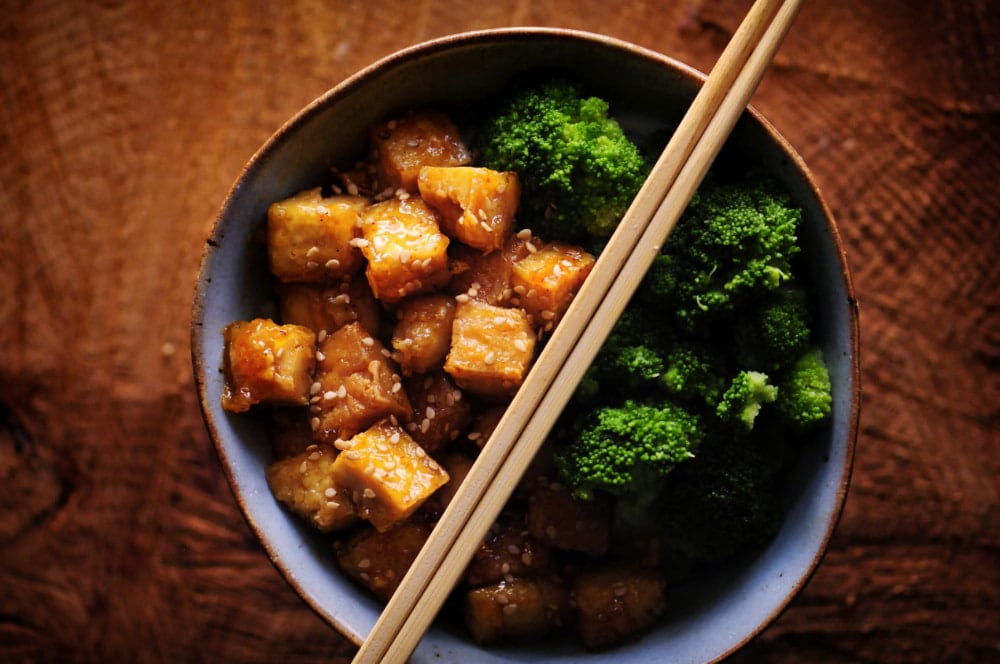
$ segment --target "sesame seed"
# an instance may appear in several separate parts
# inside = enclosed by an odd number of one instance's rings
[[[324,393],[323,398],[328,401],[334,400],[337,396],[337,392],[331,390]]]
[[[371,567],[371,562],[369,558],[364,558],[357,563],[357,569],[367,569]]]
[[[477,440],[482,436],[481,432],[473,431],[475,432],[470,432],[467,437],[469,440],[473,441]]]
[[[321,215],[329,215],[331,210],[324,205],[320,204],[315,207],[317,213]]]
[[[367,499],[374,499],[376,496],[374,490],[369,487],[364,489],[363,493],[363,497]]]
[[[530,240],[532,237],[532,232],[529,228],[525,228],[518,231],[516,237],[521,240]]]
[[[507,546],[507,551],[513,555],[518,555],[522,552],[519,546],[515,544],[511,544]]]
[[[354,446],[352,441],[339,438],[334,441],[334,447],[341,451],[345,451],[350,449]]]
[[[312,431],[313,430],[317,430],[320,426],[320,419],[317,417],[313,417],[310,423]]]
[[[311,261],[307,261],[306,266],[307,269],[315,269],[319,267],[319,263],[315,261],[309,260]]]
[[[518,350],[523,352],[527,350],[527,346],[526,342],[522,339],[515,339],[513,343],[514,347]]]
[[[436,412],[434,408],[430,406],[427,406],[426,411],[425,411],[427,419],[432,420],[436,417]]]
[[[463,293],[455,296],[455,300],[458,302],[463,303],[467,302],[471,299],[470,298],[468,294]]]
[[[324,329],[318,332],[317,336],[317,340],[318,342],[322,342],[326,339],[327,335],[327,331]]]
[[[314,395],[319,393],[323,387],[319,381],[316,381],[311,384],[310,389],[310,394]]]
[[[350,460],[357,460],[361,459],[362,455],[358,450],[349,449],[344,452],[346,458]]]
[[[494,363],[496,357],[495,352],[489,351],[484,358],[484,364],[490,365]]]
[[[332,487],[327,487],[324,492],[324,496],[328,498],[334,498],[337,494],[337,493],[336,489]]]
[[[303,460],[300,465],[299,467],[299,471],[303,474],[307,472],[308,468],[308,466],[307,461]]]
[[[316,359],[321,362],[325,361],[326,357],[326,355],[321,351],[317,351],[316,354]]]
[[[318,247],[314,245],[306,252],[306,256],[309,258],[314,258],[319,252],[320,251]]]
[[[313,452],[308,456],[308,460],[313,461],[318,461],[321,457],[322,456],[320,452],[316,451],[317,452]]]
[[[335,269],[339,268],[341,264],[339,260],[335,258],[329,260],[325,262],[325,267],[329,269]]]

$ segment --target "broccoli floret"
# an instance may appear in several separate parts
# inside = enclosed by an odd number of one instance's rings
[[[736,336],[737,342],[737,357],[742,366],[768,372],[773,372],[793,362],[809,345],[811,334],[811,318],[805,291],[801,288],[786,286],[776,290],[757,306],[752,308],[739,318]]]
[[[719,563],[750,547],[761,544],[774,535],[780,522],[781,510],[776,480],[777,463],[771,456],[754,447],[751,440],[737,441],[713,438],[703,445],[696,458],[678,467],[669,479],[659,504],[663,538],[666,548],[680,553],[695,563]]]
[[[682,400],[694,402],[703,405],[714,405],[719,401],[726,386],[719,365],[710,354],[689,344],[678,344],[672,348],[665,359],[666,369],[662,379],[663,384],[671,395]]]
[[[706,183],[690,203],[643,282],[641,291],[646,300],[673,307],[679,325],[692,330],[706,317],[730,316],[741,305],[786,283],[792,276],[791,260],[799,251],[796,235],[802,211],[791,206],[789,197],[768,180],[759,180],[734,184]]]
[[[627,137],[619,124],[608,116],[609,104],[600,98],[583,95],[579,87],[565,80],[558,79],[518,89],[486,123],[480,143],[482,165],[497,170],[518,172],[522,188],[519,219],[543,237],[581,243],[590,243],[609,237],[644,181],[649,167],[638,147]]]
[[[778,395],[778,388],[770,383],[768,375],[761,372],[743,370],[736,375],[729,386],[723,394],[716,408],[716,413],[722,421],[736,426],[740,431],[747,432],[752,429],[756,418],[764,404],[774,402]]]
[[[608,406],[597,409],[575,437],[557,451],[555,456],[560,475],[578,497],[590,499],[599,491],[626,499],[644,494],[656,478],[663,478],[678,464],[691,458],[703,436],[700,418],[669,402],[651,405],[629,400],[617,407]]]
[[[818,347],[812,346],[779,376],[777,410],[784,421],[796,432],[805,432],[823,423],[830,417],[832,409],[832,400],[830,376],[821,351]]]

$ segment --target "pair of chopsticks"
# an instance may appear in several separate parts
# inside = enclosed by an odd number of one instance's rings
[[[471,469],[354,659],[355,664],[401,663],[407,660],[442,606],[576,388],[738,120],[798,12],[802,0],[757,0],[729,43],[592,270]]]

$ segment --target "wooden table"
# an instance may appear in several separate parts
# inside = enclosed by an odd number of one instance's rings
[[[239,514],[200,419],[189,363],[188,324],[194,277],[206,235],[228,188],[251,153],[292,113],[361,66],[416,41],[470,29],[529,24],[599,30],[709,69],[747,7],[748,0],[653,2],[416,0],[405,3],[358,0],[277,3],[13,1],[0,14],[0,518],[0,661],[154,661],[347,662],[354,648],[311,612],[274,570]],[[823,565],[783,617],[734,659],[747,662],[984,662],[1000,655],[1000,532],[998,438],[1000,131],[1000,12],[991,0],[809,2],[753,101],[805,156],[840,223],[861,304],[864,401],[853,483],[841,523]]]

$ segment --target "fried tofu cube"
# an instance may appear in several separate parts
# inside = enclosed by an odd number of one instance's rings
[[[472,638],[477,644],[484,645],[508,641],[523,642],[538,639],[559,629],[568,623],[572,616],[568,593],[562,585],[546,578],[516,578],[468,591],[465,598],[465,622]]]
[[[338,454],[336,449],[327,444],[313,444],[301,453],[277,461],[269,465],[265,471],[266,480],[276,499],[321,532],[327,533],[343,529],[357,522],[358,517],[348,496],[342,493],[334,481],[332,467]]]
[[[502,248],[512,228],[520,197],[520,185],[516,172],[501,172],[485,168],[464,166],[456,167],[424,166],[420,171],[417,183],[421,197],[440,213],[442,230],[453,239],[486,253]]]
[[[323,198],[320,187],[303,191],[290,198],[271,204],[268,209],[267,240],[271,272],[283,282],[321,282],[335,280],[357,273],[363,265],[362,253],[350,242],[357,236],[357,217],[369,204],[368,199],[356,196],[334,196]]]
[[[480,450],[484,447],[506,411],[506,405],[494,405],[479,410],[475,416],[472,424],[465,438],[472,443],[476,448]]]
[[[486,254],[460,243],[455,243],[450,250],[451,259],[450,266],[452,277],[448,284],[448,291],[455,296],[458,301],[474,300],[500,306],[509,306],[513,291],[512,275],[514,263],[528,253],[526,242],[512,235],[504,245],[503,250]]]
[[[344,449],[333,465],[334,480],[350,494],[359,515],[367,520],[379,530],[384,531],[411,515],[439,488],[449,481],[448,473],[410,437],[403,428],[386,418],[340,445]]]
[[[458,303],[453,325],[450,349],[443,369],[450,374],[458,386],[480,396],[488,398],[506,398],[513,394],[524,380],[534,356],[535,340],[534,331],[523,310],[496,306],[476,301]]]
[[[456,439],[472,420],[472,406],[446,373],[439,370],[426,374],[413,376],[404,381],[414,414],[405,428],[423,449],[430,454],[435,454],[451,441]]]
[[[464,166],[470,164],[472,159],[471,153],[464,143],[457,128],[445,114],[438,112],[429,112],[409,115],[377,124],[371,129],[370,140],[373,162],[380,191],[394,191],[401,188],[413,194],[418,193],[418,175],[423,166]]]
[[[339,567],[346,575],[358,581],[369,589],[379,599],[387,601],[396,589],[431,533],[431,526],[421,521],[411,519],[399,523],[384,532],[369,526],[362,528],[345,539],[334,542],[335,556]]]
[[[516,262],[513,267],[512,284],[517,304],[524,308],[537,328],[550,331],[567,310],[575,295],[595,264],[595,257],[577,246],[556,242],[550,242]]]
[[[247,321],[236,321],[223,329],[225,351],[224,360],[225,385],[221,400],[223,408],[232,412],[246,412],[253,404],[305,405],[308,401],[308,392],[315,363],[316,336],[311,329],[295,325],[280,325],[269,319],[260,318]]]
[[[623,565],[597,569],[584,570],[574,582],[573,591],[576,607],[577,630],[584,646],[590,651],[601,651],[637,639],[665,613],[666,607],[664,598],[666,587],[665,579],[656,571],[645,567]]]
[[[450,279],[447,251],[450,239],[440,232],[437,214],[419,198],[400,199],[392,198],[369,207],[362,216],[361,225],[362,237],[356,241],[368,262],[365,273],[372,290],[377,299],[390,304],[395,303],[410,295],[426,291],[443,285]]]
[[[491,530],[475,554],[466,571],[466,582],[473,587],[483,586],[516,577],[535,576],[549,569],[551,558],[548,547],[525,531],[521,523],[497,523]]]
[[[527,523],[530,534],[552,548],[583,553],[592,556],[603,556],[608,550],[610,540],[611,510],[607,503],[599,499],[584,500],[573,497],[571,491],[558,483],[537,482],[529,498]]]
[[[330,286],[301,283],[286,283],[276,286],[282,322],[306,326],[317,332],[332,332],[351,322],[358,322],[366,329],[377,335],[380,331],[382,316],[380,307],[365,279],[355,278]]]
[[[314,439],[320,442],[334,443],[339,439],[347,439],[383,418],[393,416],[405,421],[410,417],[412,409],[402,383],[402,379],[384,346],[358,323],[351,323],[328,335],[318,345],[315,381],[309,388],[312,414],[311,423]]]
[[[396,324],[394,328],[391,343],[394,350],[393,357],[400,365],[404,375],[425,373],[442,367],[449,349],[456,304],[453,298],[443,294],[429,294],[405,299],[396,310]]]
[[[440,456],[440,462],[449,475],[449,482],[439,489],[433,496],[433,500],[437,502],[438,511],[442,512],[451,502],[465,478],[471,470],[475,459],[461,451],[448,451]]]

